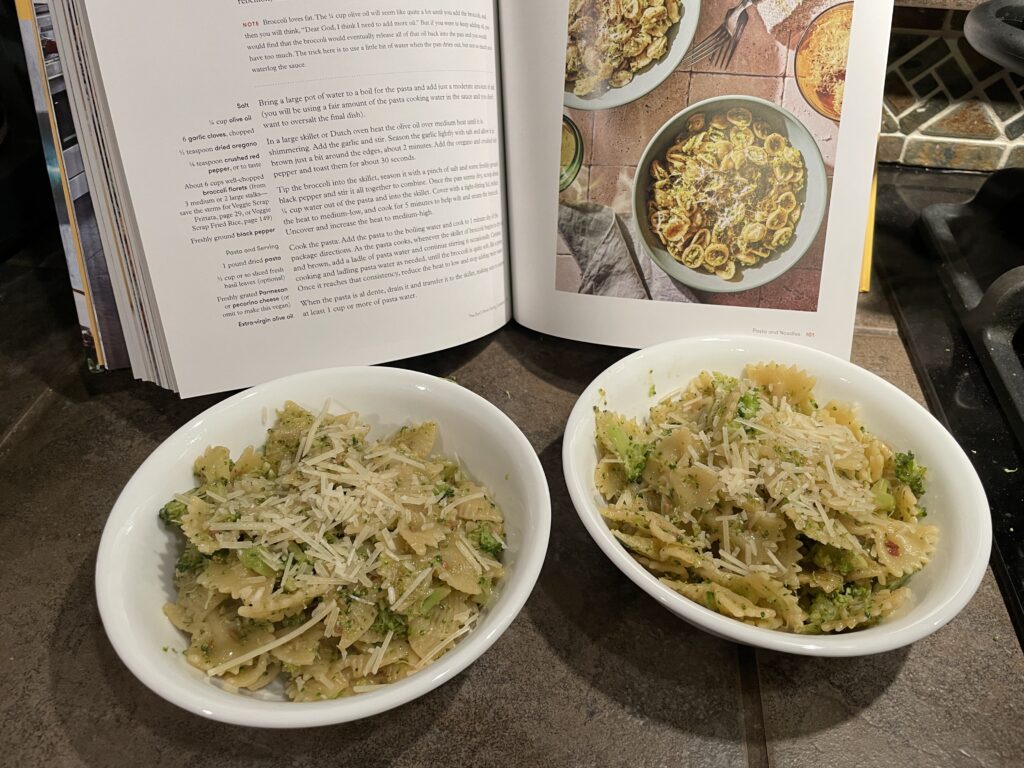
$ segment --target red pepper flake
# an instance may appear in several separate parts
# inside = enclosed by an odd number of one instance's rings
[[[890,556],[894,557],[898,557],[901,551],[899,545],[892,541],[886,539],[885,543],[885,547]]]

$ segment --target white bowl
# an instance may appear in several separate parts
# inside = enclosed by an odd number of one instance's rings
[[[454,677],[488,649],[516,617],[536,583],[545,555],[550,527],[550,502],[547,482],[535,450],[511,420],[489,402],[457,384],[425,374],[384,367],[355,367],[312,371],[265,383],[229,398],[196,417],[161,444],[136,472],[119,496],[104,529],[97,560],[96,589],[101,618],[115,650],[132,672],[151,690],[171,702],[198,715],[238,725],[278,728],[306,727],[345,722],[379,713],[415,699]],[[264,408],[271,416],[289,399],[317,411],[328,397],[359,414],[373,427],[370,438],[385,435],[404,425],[431,419],[439,424],[439,452],[457,454],[472,477],[491,489],[506,518],[508,548],[503,557],[508,572],[495,598],[478,624],[455,648],[419,673],[379,690],[331,701],[303,703],[288,702],[263,691],[252,694],[227,692],[185,661],[182,655],[161,650],[186,646],[187,638],[161,613],[164,603],[174,599],[173,568],[182,544],[179,533],[165,529],[156,512],[176,492],[193,486],[192,462],[210,444],[226,445],[235,454],[248,445],[262,445],[265,439]]]
[[[856,656],[888,651],[918,641],[950,621],[971,599],[987,567],[991,545],[991,520],[985,493],[972,464],[951,435],[927,411],[894,386],[862,368],[822,352],[783,341],[755,338],[726,337],[676,340],[633,353],[601,373],[582,394],[570,415],[563,442],[563,467],[570,495],[587,530],[602,550],[625,575],[674,614],[711,633],[733,641],[777,651],[820,656]],[[663,395],[685,384],[703,369],[738,375],[748,362],[772,361],[799,366],[817,378],[816,395],[820,403],[831,399],[859,403],[867,429],[900,450],[911,450],[928,469],[927,522],[940,528],[940,538],[931,562],[910,579],[911,604],[879,625],[839,635],[800,635],[755,627],[716,613],[666,587],[634,559],[613,536],[598,511],[602,503],[593,480],[598,457],[595,441],[594,406],[604,407],[642,420],[659,397],[649,395],[651,384]]]
[[[651,257],[669,276],[695,289],[710,292],[735,292],[749,290],[771,282],[786,272],[800,260],[815,241],[827,209],[829,188],[825,165],[817,142],[806,126],[784,107],[757,97],[734,95],[709,98],[689,106],[669,119],[653,137],[641,156],[633,181],[632,210],[640,241]],[[733,280],[726,280],[698,269],[691,269],[676,261],[652,232],[648,220],[648,203],[650,187],[650,167],[653,160],[663,157],[666,151],[685,130],[687,121],[692,114],[714,110],[727,110],[734,107],[745,107],[756,117],[764,118],[789,141],[803,155],[806,171],[806,187],[797,197],[804,206],[790,244],[768,258],[752,266],[739,266]]]
[[[662,58],[635,74],[632,80],[625,87],[611,88],[597,96],[578,97],[570,90],[564,91],[564,107],[582,110],[604,110],[624,105],[645,96],[656,88],[671,74],[675,71],[692,43],[699,19],[701,8],[701,0],[680,0],[682,15],[680,21],[668,30],[668,51]]]

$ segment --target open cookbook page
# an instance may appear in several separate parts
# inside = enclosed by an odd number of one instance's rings
[[[535,8],[532,29],[566,28],[533,44],[531,67],[558,70],[561,108],[518,117],[531,123],[513,132],[511,108],[509,136],[531,132],[538,162],[551,163],[542,181],[547,195],[511,193],[515,315],[520,322],[546,332],[605,344],[640,346],[684,335],[739,333],[786,338],[848,357],[866,229],[892,3],[886,0],[573,0]],[[516,146],[509,145],[509,168],[516,168]],[[502,25],[505,48],[514,25]],[[519,63],[506,61],[506,71],[518,71]],[[532,231],[518,228],[528,218]],[[554,97],[545,90],[545,108]]]
[[[310,368],[396,359],[462,343],[502,326],[509,316],[494,5],[472,0],[330,0],[181,0],[175,3],[84,0],[89,27],[132,206],[177,385],[183,396],[237,388]]]

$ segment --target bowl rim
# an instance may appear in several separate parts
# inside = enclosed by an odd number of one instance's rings
[[[731,334],[670,340],[635,352],[621,359],[600,373],[578,398],[567,422],[562,452],[563,470],[571,499],[583,524],[600,549],[631,581],[677,616],[708,632],[739,643],[771,650],[801,655],[829,657],[852,657],[886,652],[908,645],[933,633],[954,618],[974,596],[988,567],[991,548],[991,518],[984,488],[970,460],[946,428],[926,409],[894,385],[860,366],[817,349],[787,341]],[[970,565],[956,588],[920,618],[897,631],[885,631],[885,623],[865,630],[834,635],[802,635],[752,626],[720,614],[684,597],[659,582],[656,577],[639,564],[611,534],[596,507],[592,480],[579,478],[574,471],[573,449],[579,440],[593,441],[592,429],[593,407],[607,378],[629,372],[650,353],[682,347],[696,349],[711,343],[764,344],[777,351],[783,362],[786,351],[797,351],[822,363],[822,370],[827,365],[866,380],[907,409],[915,410],[936,428],[945,449],[950,450],[963,471],[962,479],[981,503],[971,510],[979,529],[978,546],[969,554]]]
[[[563,85],[563,107],[585,111],[598,111],[620,107],[645,97],[659,87],[672,73],[676,72],[680,63],[693,44],[700,18],[702,0],[678,0],[685,11],[683,18],[692,15],[694,21],[686,26],[690,35],[681,51],[671,55],[666,54],[663,58],[651,63],[642,75],[648,75],[657,70],[660,74],[645,80],[645,87],[639,90],[634,96],[622,97],[621,88],[609,89],[599,96],[592,99],[577,96]],[[674,50],[681,28],[682,20],[674,25],[676,29],[676,36],[670,48]],[[614,96],[606,97],[615,92]]]
[[[276,729],[326,726],[366,718],[415,700],[461,673],[489,649],[518,616],[534,588],[545,559],[550,536],[551,514],[550,490],[537,452],[513,420],[487,399],[456,383],[426,373],[382,366],[342,366],[297,373],[262,383],[237,393],[204,410],[163,440],[133,473],[116,500],[104,526],[95,561],[95,593],[102,625],[117,655],[137,679],[158,696],[194,714],[228,724]],[[448,653],[419,672],[375,691],[323,702],[267,701],[239,694],[231,704],[215,705],[173,678],[178,675],[151,663],[154,652],[140,647],[131,634],[129,613],[119,603],[124,590],[121,571],[114,565],[124,531],[143,512],[132,499],[145,485],[147,475],[175,458],[173,446],[203,428],[203,422],[213,412],[231,411],[269,389],[317,378],[330,379],[361,376],[393,378],[396,382],[443,390],[453,397],[479,406],[512,441],[509,451],[521,460],[516,471],[529,474],[524,483],[536,492],[533,506],[538,524],[528,529],[511,578],[506,581],[489,610],[490,625],[485,632],[479,628],[471,632]]]
[[[671,278],[693,289],[709,293],[732,293],[755,289],[780,278],[802,260],[818,235],[825,220],[829,205],[830,190],[827,169],[818,141],[805,124],[784,106],[759,97],[742,94],[723,94],[710,97],[689,105],[666,120],[649,141],[641,154],[634,173],[630,201],[633,220],[641,246],[656,265]],[[792,124],[809,139],[815,151],[813,157],[815,167],[824,180],[820,193],[821,201],[820,211],[802,250],[795,250],[796,240],[777,259],[789,259],[783,269],[775,275],[759,278],[752,278],[749,282],[737,283],[722,280],[713,287],[695,284],[691,276],[695,271],[677,262],[669,255],[653,247],[648,238],[650,234],[646,211],[641,218],[639,207],[640,190],[644,189],[654,147],[671,128],[675,129],[685,116],[725,101],[739,101],[766,108],[779,115],[787,125]],[[805,193],[805,202],[811,187],[807,185]]]

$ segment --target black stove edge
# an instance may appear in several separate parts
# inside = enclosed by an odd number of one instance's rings
[[[1024,648],[1024,603],[1014,587],[1012,575],[1007,567],[995,538],[993,537],[990,561],[994,576],[1007,609],[1020,645]],[[948,431],[953,432],[938,393],[928,378],[920,374],[926,367],[915,346],[904,344],[929,409]],[[908,334],[907,321],[894,297],[888,280],[883,280],[883,289],[896,321],[901,338],[906,339]]]
[[[899,193],[901,182],[906,182],[911,186],[924,175],[931,176],[930,180],[957,175],[940,172],[916,171],[889,166],[880,166],[880,188],[878,202],[880,215],[876,227],[874,267],[877,271],[880,285],[896,321],[897,327],[928,406],[935,417],[960,441],[953,428],[942,397],[927,374],[928,364],[913,339],[913,324],[904,311],[899,292],[907,292],[907,274],[899,274],[901,268],[906,269],[897,259],[892,270],[878,245],[885,243],[885,237],[879,236],[886,230],[905,234],[916,241],[918,252],[925,247],[920,226],[919,210],[914,210],[901,199]],[[994,534],[990,563],[1019,642],[1024,647],[1024,588],[1018,589]],[[970,341],[961,328],[953,331],[961,336],[961,345],[973,359],[973,365],[981,370]],[[947,305],[950,313],[957,314],[944,290],[937,286],[940,292],[933,296]],[[891,215],[884,215],[883,211],[892,211]]]

